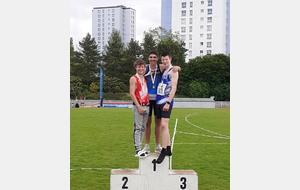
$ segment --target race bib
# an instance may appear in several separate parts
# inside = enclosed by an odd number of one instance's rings
[[[159,83],[157,90],[157,94],[160,95],[164,96],[165,94],[165,89],[167,85],[162,83]]]

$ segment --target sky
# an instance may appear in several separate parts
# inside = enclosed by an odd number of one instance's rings
[[[92,36],[92,11],[94,7],[114,6],[121,5],[132,8],[136,10],[136,40],[142,43],[143,36],[143,32],[149,30],[149,28],[154,28],[160,26],[161,22],[161,0],[110,0],[112,1],[106,0],[70,0],[70,35],[73,39],[73,43],[75,47],[79,45],[79,41],[81,41],[89,32]]]

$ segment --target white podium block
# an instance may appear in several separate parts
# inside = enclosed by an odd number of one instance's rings
[[[124,189],[133,190],[179,190],[183,189],[192,190],[198,190],[198,177],[197,173],[193,170],[169,170],[169,156],[166,156],[164,160],[161,164],[156,164],[153,160],[158,158],[159,154],[152,153],[147,157],[139,160],[139,169],[112,169],[110,179],[110,190],[120,190]]]

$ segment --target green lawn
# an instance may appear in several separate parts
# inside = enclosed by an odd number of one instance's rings
[[[70,111],[70,169],[91,168],[95,169],[75,170],[70,170],[70,186],[72,190],[86,189],[85,190],[93,189],[110,190],[110,169],[127,168],[138,168],[138,158],[134,157],[135,153],[133,142],[133,115],[131,109],[123,108],[72,108]],[[176,118],[178,118],[177,131],[173,150],[172,169],[175,170],[179,169],[194,170],[198,175],[198,185],[199,189],[230,189],[230,139],[225,138],[230,136],[230,109],[173,109],[169,123],[170,135],[172,139]],[[154,121],[152,125],[151,143],[155,142],[154,129]],[[150,150],[154,152],[155,144],[151,144]],[[180,132],[192,133],[195,135],[179,133]],[[185,120],[186,116],[188,121],[198,127],[190,124]],[[216,137],[226,137],[224,138],[214,138]]]

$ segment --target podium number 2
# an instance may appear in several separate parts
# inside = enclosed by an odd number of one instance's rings
[[[182,184],[183,185],[180,185],[181,190],[182,189],[186,189],[186,179],[187,178],[183,177],[179,180],[183,181]]]
[[[122,180],[123,181],[125,181],[122,187],[122,189],[128,189],[128,187],[126,185],[128,181],[128,178],[127,177],[123,177]]]

